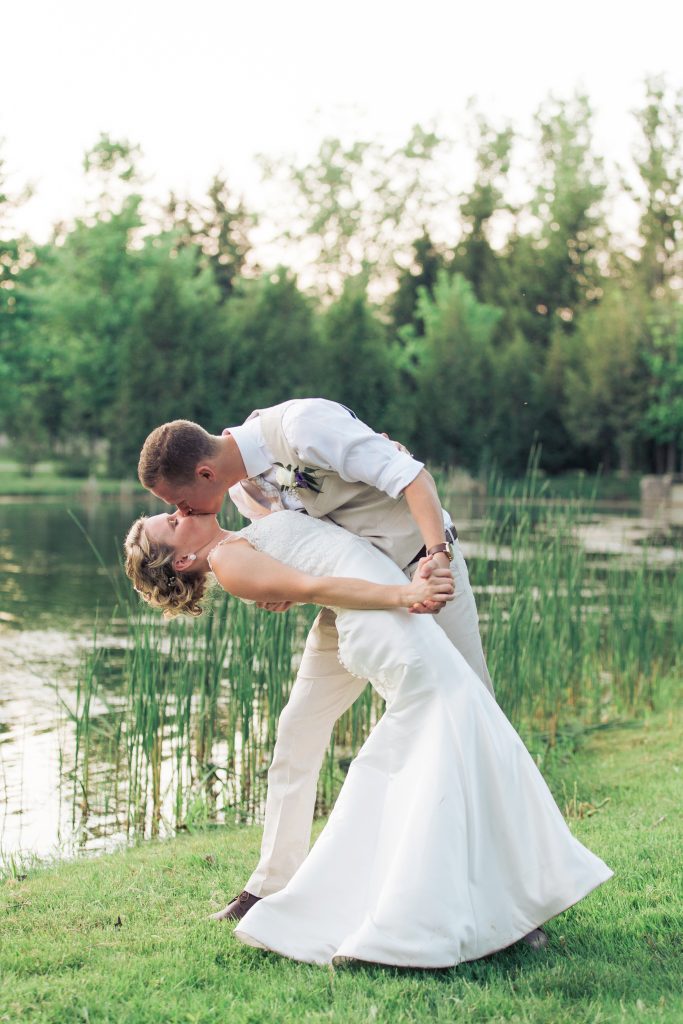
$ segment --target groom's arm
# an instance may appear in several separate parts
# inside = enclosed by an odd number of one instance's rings
[[[443,513],[435,483],[431,475],[426,469],[422,468],[414,480],[404,488],[403,492],[412,515],[420,529],[426,549],[444,542],[445,537]],[[437,553],[447,560],[447,556]]]
[[[443,543],[445,537],[443,515],[435,483],[431,475],[423,468],[413,482],[404,489],[404,494],[412,515],[421,531],[426,550],[437,544]],[[448,555],[443,552],[438,552],[421,560],[418,570],[422,575],[428,577],[432,570],[428,566],[451,570]],[[415,605],[411,611],[418,613],[438,613],[444,605],[426,601],[422,606]]]
[[[427,470],[423,468],[412,483],[408,485],[403,491],[414,519],[418,522],[425,522],[425,527],[422,531],[426,549],[434,546],[426,540],[427,534],[437,536],[443,525],[443,512],[435,482]],[[382,437],[389,439],[399,451],[404,452],[410,456],[411,454],[402,443],[392,439],[386,433],[382,433]],[[434,558],[438,557],[448,562],[446,554],[437,553]],[[443,543],[440,539],[433,544]]]

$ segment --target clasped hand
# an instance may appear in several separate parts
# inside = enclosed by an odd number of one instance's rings
[[[453,601],[455,594],[455,588],[453,575],[449,566],[442,566],[436,556],[428,556],[420,559],[410,586],[414,596],[414,603],[410,606],[409,611],[415,614],[438,614],[447,602]]]

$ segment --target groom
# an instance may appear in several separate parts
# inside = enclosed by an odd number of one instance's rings
[[[455,529],[439,501],[434,481],[423,465],[402,447],[369,428],[344,406],[324,399],[295,399],[251,414],[243,425],[228,428],[219,436],[211,435],[195,424],[180,419],[156,428],[145,441],[137,468],[142,485],[183,514],[219,512],[226,492],[243,515],[252,519],[287,508],[327,519],[371,541],[410,576],[430,561],[453,572],[457,597],[449,604],[415,607],[416,613],[438,613],[436,620],[485,685],[493,693],[482,647],[474,598]],[[335,721],[354,703],[367,682],[349,674],[338,661],[335,616],[331,610],[322,608],[310,632],[288,704],[281,714],[270,773],[260,861],[241,894],[215,918],[239,920],[259,899],[284,887],[308,854],[318,775]],[[288,604],[261,606],[281,612]]]

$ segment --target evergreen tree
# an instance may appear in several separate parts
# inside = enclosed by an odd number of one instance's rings
[[[255,408],[270,406],[290,397],[307,397],[319,390],[320,342],[312,304],[299,290],[294,276],[283,267],[256,280],[242,280],[234,295],[223,308],[220,331],[225,340],[221,362],[216,371],[220,379],[226,383],[221,423],[239,422]]]
[[[604,468],[611,468],[616,464],[622,472],[632,470],[635,445],[640,435],[646,396],[644,386],[644,355],[647,343],[644,309],[636,293],[622,291],[613,285],[598,306],[584,311],[578,320],[573,338],[559,340],[563,347],[565,387],[561,413],[563,421],[571,437],[579,444],[595,449]]]
[[[386,329],[368,303],[363,282],[353,278],[346,281],[342,294],[322,315],[322,367],[324,371],[323,394],[348,406],[363,420],[379,431],[401,432],[403,425],[395,407],[398,398],[396,372],[388,342]]]
[[[413,251],[410,265],[399,273],[397,288],[388,301],[389,316],[394,330],[409,324],[414,326],[418,335],[424,334],[424,325],[416,315],[419,290],[424,287],[431,296],[437,278],[438,272],[445,267],[445,256],[433,243],[426,228],[422,234],[413,244]]]
[[[424,338],[420,339],[415,411],[415,449],[418,457],[442,464],[459,464],[476,471],[490,456],[491,436],[490,430],[491,394],[494,360],[492,338],[502,313],[499,309],[479,302],[470,283],[460,275],[450,277],[444,271],[439,275],[432,298],[425,289],[419,295],[418,310],[425,326]]]
[[[36,375],[39,370],[41,358],[33,340],[29,323],[29,311],[24,300],[24,285],[35,259],[35,248],[27,238],[17,235],[10,226],[11,214],[31,196],[31,189],[27,187],[13,195],[9,191],[4,159],[0,155],[0,396],[0,430],[5,430],[14,440],[17,453],[28,468],[47,450],[47,436],[40,420]]]
[[[200,267],[207,264],[211,268],[223,302],[229,298],[246,265],[251,249],[250,233],[257,222],[256,216],[247,210],[242,200],[235,200],[224,177],[217,174],[212,180],[208,190],[207,201],[198,203],[188,200],[181,200],[172,194],[164,210],[164,226],[176,235],[178,248],[189,245],[196,247],[203,253]]]
[[[161,422],[178,418],[195,420],[210,428],[216,415],[220,416],[220,408],[215,408],[207,423],[207,410],[222,397],[220,383],[216,376],[215,350],[224,339],[219,337],[218,315],[219,292],[210,268],[197,271],[199,251],[188,247],[177,253],[174,237],[165,238],[151,237],[133,259],[135,278],[138,283],[134,302],[117,345],[115,373],[116,391],[104,413],[110,445],[110,469],[114,475],[133,476],[140,448],[147,434]]]
[[[643,414],[643,434],[655,443],[656,468],[658,472],[674,473],[683,470],[683,308],[679,303],[659,300],[648,318],[648,326],[651,340],[645,358],[649,373],[648,401]]]
[[[492,369],[489,406],[486,412],[487,434],[487,445],[490,461],[504,474],[511,477],[522,476],[527,466],[531,449],[539,440],[540,419],[539,412],[541,405],[539,401],[540,375],[538,352],[518,331],[513,338],[495,346],[491,354]]]
[[[28,299],[31,308],[32,325],[45,359],[43,378],[43,416],[51,434],[75,450],[87,452],[95,440],[107,438],[110,423],[108,413],[116,398],[119,386],[119,347],[130,326],[140,286],[131,245],[131,235],[141,224],[136,196],[125,204],[121,211],[98,219],[91,226],[80,220],[61,245],[47,248],[32,277]]]
[[[524,227],[525,210],[520,211],[519,225],[510,240],[508,259],[509,272],[508,299],[518,310],[514,323],[532,343],[546,348],[556,329],[570,333],[573,319],[584,306],[599,300],[604,282],[604,274],[601,263],[606,261],[608,238],[603,201],[606,189],[603,161],[593,153],[592,112],[587,95],[576,95],[571,101],[549,99],[536,114],[539,153],[534,195],[529,211],[533,226],[529,232]]]
[[[511,211],[505,199],[514,136],[510,125],[496,130],[481,113],[474,111],[475,179],[470,189],[460,195],[459,213],[463,228],[463,236],[456,248],[451,268],[452,272],[461,273],[473,285],[476,296],[483,302],[499,302],[501,293],[503,266],[501,259],[491,246],[491,225],[497,214]]]

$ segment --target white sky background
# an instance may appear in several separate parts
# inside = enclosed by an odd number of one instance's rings
[[[337,0],[184,0],[13,0],[0,11],[0,61],[4,98],[0,110],[0,138],[11,187],[33,182],[37,195],[14,215],[13,227],[45,241],[54,222],[71,219],[84,211],[82,156],[102,131],[142,145],[148,194],[163,200],[171,190],[200,199],[214,173],[221,169],[248,204],[267,214],[268,192],[259,187],[260,174],[254,153],[311,155],[323,135],[338,134],[347,139],[378,137],[395,144],[405,140],[413,124],[437,124],[455,138],[455,190],[469,184],[471,150],[462,137],[466,99],[473,95],[493,120],[509,117],[520,131],[528,130],[531,115],[549,91],[568,96],[577,86],[587,90],[597,111],[596,149],[612,161],[627,164],[636,129],[628,112],[641,103],[644,75],[665,72],[671,85],[683,85],[683,3],[679,0],[576,0],[560,3],[549,0]]]

